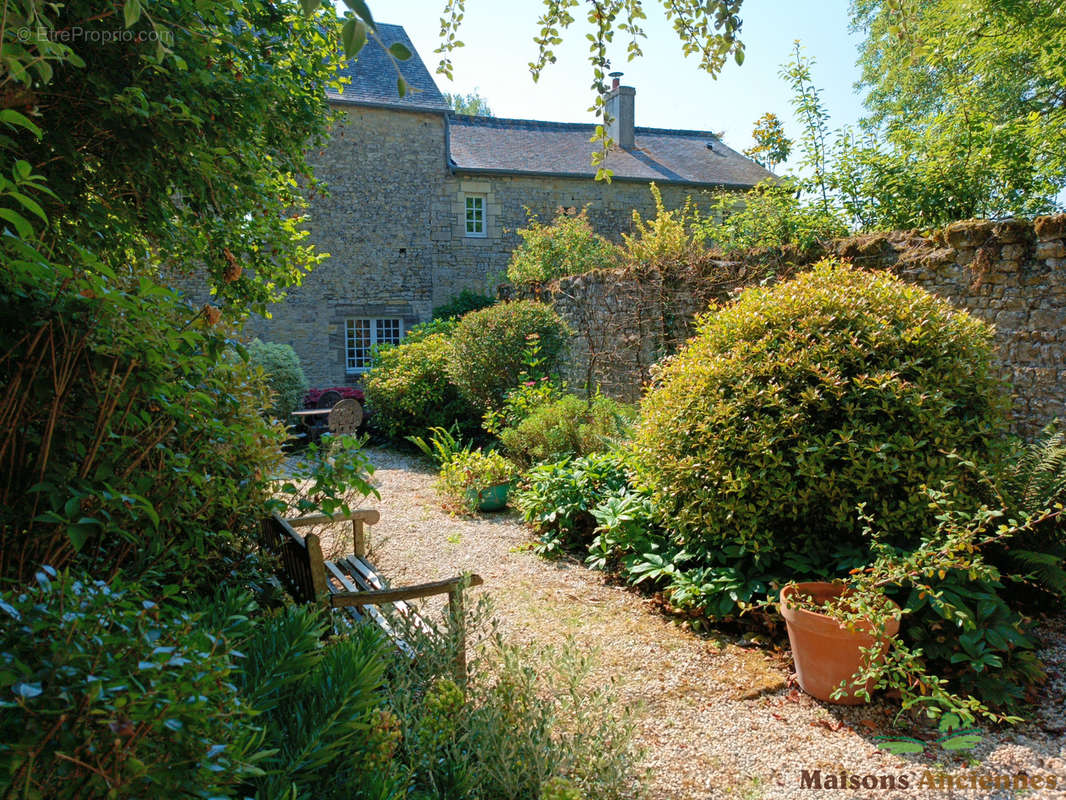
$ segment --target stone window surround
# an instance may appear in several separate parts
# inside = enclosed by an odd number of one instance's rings
[[[463,228],[465,237],[483,238],[487,236],[486,213],[486,196],[482,194],[464,192],[464,223]]]
[[[369,370],[368,356],[370,348],[378,344],[386,343],[395,344],[402,340],[405,333],[405,320],[401,317],[347,317],[344,322],[345,364],[346,373],[350,375],[362,374]],[[356,353],[355,326],[356,322],[366,322],[369,340],[367,344],[365,362],[361,365],[357,364],[358,357]],[[389,336],[386,328],[391,328],[396,337]]]
[[[497,227],[501,209],[491,181],[483,179],[474,179],[466,177],[459,177],[450,189],[453,217],[458,222],[457,237],[453,232],[453,240],[475,246],[480,246],[500,236]],[[483,198],[483,234],[466,234],[466,200],[467,196],[479,196]]]

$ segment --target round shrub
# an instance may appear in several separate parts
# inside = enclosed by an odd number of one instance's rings
[[[503,446],[515,460],[526,465],[559,460],[568,456],[582,456],[610,449],[613,441],[625,436],[635,416],[633,408],[600,394],[588,400],[571,394],[536,408],[518,424],[501,431],[499,437]]]
[[[270,411],[273,417],[282,421],[287,421],[291,413],[298,408],[309,385],[293,347],[285,344],[264,342],[255,338],[247,348],[251,363],[262,369],[273,395],[274,401]]]
[[[735,302],[702,318],[696,335],[679,354],[661,366],[655,386],[644,398],[636,445],[637,469],[679,545],[710,551],[732,544],[749,553],[827,555],[845,545],[863,545],[863,524],[855,510],[859,504],[902,544],[935,527],[922,485],[940,488],[942,481],[959,481],[951,491],[962,494],[967,471],[948,451],[979,462],[994,458],[1004,431],[1006,396],[993,368],[993,333],[989,326],[924,291],[887,276],[824,261],[811,271],[772,288],[748,288]]]
[[[379,349],[365,381],[367,401],[372,411],[371,421],[374,427],[388,437],[397,438],[407,435],[423,435],[428,428],[437,426],[450,428],[457,420],[462,428],[476,425],[477,416],[449,379],[447,369],[451,348],[448,338],[438,333],[391,347]]]
[[[568,330],[561,318],[548,306],[532,301],[521,300],[499,304],[467,314],[459,322],[452,337],[452,350],[447,372],[463,396],[482,412],[500,407],[508,391],[518,383],[520,374],[526,367],[525,359],[531,336],[537,335],[544,369],[551,372],[560,359]]]

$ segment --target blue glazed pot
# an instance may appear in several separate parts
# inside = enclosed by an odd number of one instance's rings
[[[476,501],[478,511],[489,512],[502,510],[506,507],[511,483],[505,482],[479,491],[472,488],[466,489],[466,497],[472,504]]]

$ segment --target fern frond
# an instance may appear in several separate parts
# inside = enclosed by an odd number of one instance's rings
[[[1026,574],[1033,580],[1049,591],[1061,597],[1066,595],[1066,571],[1063,567],[1063,553],[1042,552],[1015,549],[1010,551],[1010,558],[1019,568],[1017,572]]]
[[[1060,430],[1057,421],[1045,428],[1040,438],[1029,445],[1022,454],[1007,479],[1009,490],[1019,506],[1018,511],[1029,513],[1038,513],[1066,500],[1066,431]]]

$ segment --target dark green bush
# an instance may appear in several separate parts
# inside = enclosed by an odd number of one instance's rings
[[[308,382],[295,352],[291,346],[285,344],[264,342],[255,338],[247,348],[251,364],[263,370],[266,382],[273,394],[273,401],[270,411],[274,419],[289,423],[290,414],[301,406],[303,397],[309,387]]]
[[[583,456],[610,449],[615,442],[627,435],[631,423],[636,416],[634,408],[601,395],[586,399],[571,394],[537,407],[515,426],[503,429],[499,434],[500,441],[509,454],[520,463],[528,465],[549,461],[557,461],[568,456]]]
[[[565,324],[550,307],[533,301],[512,301],[473,312],[463,317],[452,336],[452,350],[448,364],[448,373],[461,395],[482,412],[500,407],[508,391],[516,385],[526,365],[525,360],[530,338],[536,335],[544,368],[548,373],[556,367],[562,355],[568,330]]]
[[[966,473],[948,451],[985,463],[997,457],[1004,429],[1005,393],[993,367],[994,346],[990,327],[927,293],[888,276],[823,262],[811,272],[772,288],[749,288],[733,304],[707,314],[687,347],[660,369],[655,386],[644,399],[635,457],[642,481],[653,489],[656,506],[678,545],[698,554],[737,544],[745,552],[777,554],[799,553],[815,559],[844,545],[863,544],[863,527],[855,510],[860,502],[899,543],[911,542],[936,525],[921,487],[956,480],[953,492],[962,497]]]
[[[937,582],[937,596],[913,589],[897,600],[910,614],[902,634],[907,642],[922,651],[925,662],[936,674],[948,679],[961,693],[973,695],[995,708],[1017,708],[1024,703],[1027,688],[1041,682],[1045,676],[1044,668],[1035,652],[1036,644],[1028,621],[1009,605],[1003,596],[1003,585],[999,582],[969,580],[968,576],[953,569]]]
[[[259,798],[301,797],[337,800],[368,796],[359,790],[391,788],[399,797],[403,779],[389,759],[374,760],[375,739],[372,729],[375,712],[384,700],[384,671],[392,659],[381,631],[374,625],[362,626],[323,645],[322,640],[329,624],[315,608],[289,607],[256,619],[240,642],[242,670],[236,677],[242,696],[261,714],[256,720],[266,733],[261,747],[266,751],[257,766],[265,773],[254,780]]]
[[[373,427],[387,437],[398,438],[408,435],[422,435],[431,427],[449,427],[458,422],[461,428],[470,429],[476,425],[477,415],[449,378],[448,364],[452,354],[452,344],[444,334],[436,333],[376,351],[371,369],[365,380],[366,396]]]
[[[465,288],[457,295],[441,306],[433,307],[432,320],[444,320],[457,319],[472,311],[488,307],[497,303],[496,298],[475,292]]]
[[[53,265],[19,262],[0,275],[0,382],[11,389],[0,402],[0,441],[9,458],[0,497],[0,538],[11,545],[0,550],[0,575],[16,583],[31,580],[37,564],[48,563],[60,570],[75,563],[93,575],[108,576],[124,571],[127,580],[141,579],[150,570],[158,581],[215,586],[255,546],[257,521],[271,494],[270,474],[280,462],[284,429],[265,420],[259,411],[271,403],[263,381],[234,348],[233,331],[210,314],[188,307],[177,294],[146,277],[120,279],[101,265],[84,265],[81,271]]]
[[[1066,505],[1066,433],[1057,420],[1044,429],[1037,439],[1020,448],[1015,457],[1007,461],[998,481],[998,492],[1006,503],[1005,514],[1008,519],[1032,518]],[[1066,597],[1066,522],[1060,514],[1045,519],[1012,541],[1009,547],[994,549],[989,559],[1000,568],[1006,580],[1014,584],[1020,599],[1039,605],[1050,599],[1054,602],[1062,602]]]
[[[508,280],[517,285],[541,283],[563,276],[581,274],[596,269],[610,269],[620,265],[620,249],[592,230],[584,210],[578,214],[571,215],[560,212],[550,225],[545,225],[532,216],[527,227],[517,230],[523,241],[513,252],[507,272]]]
[[[27,800],[50,799],[228,796],[254,773],[260,742],[254,708],[240,695],[234,681],[240,660],[230,641],[201,625],[200,617],[173,595],[152,602],[138,586],[58,575],[46,566],[22,593],[5,593],[0,604],[0,771],[0,796]]]

